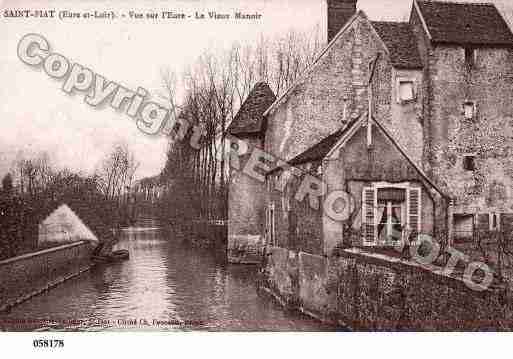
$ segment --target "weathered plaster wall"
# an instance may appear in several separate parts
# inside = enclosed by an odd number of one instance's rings
[[[323,161],[323,168],[322,172],[323,176],[323,181],[328,185],[328,193],[339,190],[348,193],[347,182],[346,184],[345,149],[343,149],[333,158]],[[344,222],[336,219],[331,218],[328,212],[324,211],[322,225],[324,254],[330,255],[334,248],[342,242],[344,238]]]
[[[418,13],[414,7],[412,7],[412,12],[410,16],[410,24],[417,40],[417,45],[423,66],[422,75],[422,82],[419,87],[422,93],[422,100],[418,102],[421,106],[421,121],[423,129],[423,151],[422,166],[425,170],[429,170],[430,146],[430,108],[429,104],[432,97],[431,74],[432,57],[433,49],[430,41],[426,33]]]
[[[87,270],[91,267],[90,257],[94,247],[89,242],[78,242],[24,255],[6,260],[0,262],[0,311],[4,310],[58,284]]]
[[[269,192],[268,203],[274,203],[275,213],[275,236],[276,240],[275,245],[285,248],[302,251],[314,254],[321,254],[323,250],[322,215],[322,208],[317,210],[311,207],[308,195],[303,201],[299,202],[295,200],[299,187],[308,171],[305,166],[297,166],[304,171],[303,175],[298,177],[292,177],[288,179],[286,188],[283,192],[275,190]],[[273,183],[284,180],[279,177],[284,172],[279,172],[271,178],[272,183],[271,188],[275,188]]]
[[[302,152],[343,126],[344,103],[347,99],[347,120],[354,116],[367,112],[368,107],[366,82],[369,70],[369,62],[374,59],[378,51],[384,53],[383,62],[389,62],[383,45],[365,17],[360,14],[347,30],[319,60],[305,77],[300,79],[292,91],[282,99],[276,109],[270,113],[268,130],[266,136],[266,150],[276,156],[283,159],[288,160]],[[390,66],[382,65],[385,71],[391,72]],[[386,91],[386,86],[381,86],[382,91]],[[389,91],[385,96],[390,98]]]
[[[359,179],[365,181],[377,181],[400,182],[410,180],[421,180],[421,178],[415,169],[397,149],[394,145],[381,131],[376,125],[372,125],[372,148],[369,152],[367,145],[366,130],[366,124],[358,130],[358,131],[347,143],[342,153],[344,157],[344,167],[346,171],[345,178],[353,180]]]
[[[424,93],[423,82],[423,71],[417,70],[393,69],[391,81],[392,81],[390,93],[392,97],[391,105],[390,118],[387,122],[383,123],[396,140],[405,150],[420,168],[424,168],[422,162],[424,146],[424,139],[422,117]],[[414,101],[404,103],[398,102],[397,80],[401,78],[414,80],[416,97]]]
[[[296,241],[297,243],[296,248],[304,252],[312,254],[323,254],[323,244],[322,215],[323,211],[320,207],[318,211],[311,207],[307,197],[303,202],[292,201],[292,210],[296,217],[294,220],[297,224]]]
[[[243,170],[247,162],[252,151],[250,149],[247,155],[240,156],[238,159],[240,170],[232,169],[230,178],[228,202],[228,260],[233,263],[258,263],[261,259],[261,252],[264,244],[265,202],[266,192],[264,183],[246,174]],[[262,139],[255,137],[249,137],[243,139],[251,146],[262,148]]]

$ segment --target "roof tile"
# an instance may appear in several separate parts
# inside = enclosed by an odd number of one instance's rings
[[[405,22],[371,22],[374,28],[385,44],[389,51],[393,67],[409,69],[418,69],[423,67],[417,45],[416,39],[410,24]]]
[[[418,1],[419,9],[425,21],[434,43],[452,43],[470,45],[480,45],[509,46],[513,45],[513,34],[502,16],[493,3],[462,3],[431,1]]]
[[[233,135],[242,134],[255,134],[260,133],[264,130],[264,118],[263,114],[271,104],[275,101],[276,97],[266,82],[260,82],[255,85],[244,102],[228,128],[228,133]]]

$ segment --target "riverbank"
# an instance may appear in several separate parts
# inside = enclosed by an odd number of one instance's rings
[[[93,248],[89,242],[82,241],[74,243],[51,248],[23,255],[0,261],[0,312],[5,312],[14,306],[42,293],[55,286],[88,270],[92,267],[92,263],[90,259]]]

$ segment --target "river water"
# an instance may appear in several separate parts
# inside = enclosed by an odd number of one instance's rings
[[[179,235],[162,230],[155,221],[144,226],[124,229],[120,242],[116,245],[117,249],[129,249],[131,260],[106,266],[99,266],[15,307],[8,313],[0,314],[0,329],[12,331],[31,330],[124,331],[156,330],[265,331],[331,331],[337,328],[322,324],[299,313],[285,310],[268,296],[257,293],[256,282],[257,267],[225,264],[224,253],[214,253],[210,250],[193,248],[182,241]]]

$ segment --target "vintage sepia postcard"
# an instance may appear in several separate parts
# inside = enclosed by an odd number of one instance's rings
[[[18,333],[29,333],[30,346],[36,351],[64,349],[68,332],[126,333],[128,339],[141,332],[173,338],[188,333],[252,333],[246,346],[254,346],[262,332],[306,333],[348,340],[362,334],[368,343],[388,332],[510,332],[513,325],[513,0],[476,1],[380,0],[0,0],[0,14],[0,343]]]

